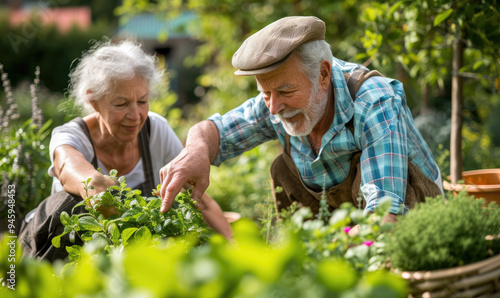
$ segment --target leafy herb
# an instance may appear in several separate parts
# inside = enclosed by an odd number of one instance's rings
[[[84,206],[88,213],[70,215],[64,211],[60,216],[61,223],[65,226],[64,232],[52,239],[52,244],[56,247],[60,247],[60,241],[62,236],[69,234],[70,241],[74,243],[77,236],[85,243],[95,239],[101,239],[106,245],[106,252],[113,248],[120,249],[134,242],[148,244],[159,239],[192,233],[199,237],[202,242],[206,240],[211,230],[204,222],[201,212],[195,207],[195,203],[192,199],[189,192],[182,192],[178,194],[170,210],[165,213],[160,213],[161,199],[157,196],[145,197],[141,196],[141,191],[132,189],[126,185],[125,177],[118,178],[119,185],[110,187],[105,191],[87,198],[82,202],[76,205],[73,209],[79,206]],[[101,213],[102,208],[114,208],[117,212],[106,219]],[[78,254],[75,249],[67,248],[71,258]],[[82,182],[86,190],[90,189],[90,179]],[[116,178],[116,171],[111,171],[110,175]],[[154,194],[159,192],[160,184],[158,186]]]
[[[500,233],[500,210],[496,204],[492,203],[486,206],[483,199],[475,199],[464,192],[460,192],[456,197],[450,193],[446,201],[441,197],[427,199],[425,203],[419,204],[398,220],[393,233],[387,235],[387,250],[394,268],[413,271],[441,269],[464,265],[478,261],[500,252],[500,238],[494,237]]]

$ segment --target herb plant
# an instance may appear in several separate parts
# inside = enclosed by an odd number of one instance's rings
[[[147,244],[159,239],[193,233],[199,237],[202,242],[206,239],[211,230],[204,222],[201,212],[195,207],[196,202],[192,200],[189,192],[182,192],[178,194],[170,210],[166,213],[160,213],[161,199],[156,195],[144,198],[139,190],[133,190],[127,185],[124,177],[118,178],[119,185],[110,187],[105,191],[87,198],[72,209],[84,205],[88,213],[70,215],[63,211],[60,216],[61,222],[65,227],[64,232],[52,239],[52,244],[56,247],[60,247],[60,241],[62,236],[69,234],[70,241],[74,243],[77,236],[85,243],[100,238],[106,245],[107,252],[113,248],[121,249],[133,241]],[[106,218],[100,212],[100,208],[114,208],[118,213]],[[88,191],[90,179],[82,182]],[[110,175],[116,178],[116,170],[111,170]],[[71,254],[74,249],[68,249],[71,259]],[[154,194],[158,193],[160,186],[158,186]]]
[[[0,145],[0,170],[1,174],[0,185],[0,219],[7,218],[9,196],[8,190],[15,190],[15,198],[16,202],[13,208],[17,217],[22,218],[39,204],[45,197],[49,196],[52,178],[47,175],[47,170],[51,164],[49,156],[48,139],[50,135],[52,120],[50,119],[44,122],[38,96],[38,88],[40,71],[37,66],[34,81],[31,85],[31,116],[28,120],[20,114],[18,104],[24,101],[25,95],[14,91],[11,85],[8,74],[3,69],[3,64],[0,63],[0,74],[5,100],[5,104],[0,96],[0,137],[2,141]],[[0,232],[3,227],[0,223]],[[15,226],[20,227],[20,222]]]
[[[407,214],[399,219],[393,232],[388,236],[386,249],[394,268],[413,271],[442,269],[469,264],[486,258],[500,252],[500,240],[498,236],[500,232],[500,209],[494,202],[486,206],[484,199],[475,199],[465,192],[461,192],[455,197],[451,193],[445,201],[442,197],[427,198],[425,203],[419,204]]]

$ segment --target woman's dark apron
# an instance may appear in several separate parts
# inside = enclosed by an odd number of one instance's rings
[[[285,137],[285,145],[284,152],[275,159],[270,168],[272,195],[273,194],[275,205],[278,211],[284,208],[288,208],[293,202],[297,202],[301,206],[308,206],[315,215],[319,210],[322,193],[311,189],[304,184],[297,168],[290,155],[290,137],[287,133]],[[351,162],[349,175],[343,182],[324,191],[330,211],[339,207],[342,203],[347,202],[353,203],[356,207],[365,208],[366,204],[360,193],[361,180],[360,161],[361,151],[354,152]],[[434,197],[442,193],[440,189],[433,180],[431,180],[421,172],[419,168],[408,160],[408,171],[406,197],[404,203],[410,210],[416,203],[425,201],[425,197]],[[351,98],[355,98],[358,89],[365,80],[372,76],[382,75],[376,71],[367,72],[365,71],[355,71],[352,76],[346,75],[346,81],[351,94]],[[353,118],[346,125],[354,137],[354,131]],[[282,191],[276,193],[276,187],[281,187]]]
[[[64,191],[60,191],[48,197],[33,211],[34,215],[29,221],[23,220],[22,226],[19,236],[19,240],[23,249],[23,257],[29,257],[48,260],[52,262],[57,259],[65,259],[68,255],[65,247],[77,244],[83,245],[82,241],[76,236],[74,243],[70,242],[68,233],[61,238],[61,244],[60,248],[55,248],[51,242],[52,238],[63,233],[64,227],[60,221],[60,214],[64,211],[71,215],[73,207],[83,200],[81,197],[70,194]],[[150,121],[148,116],[145,124],[138,135],[145,179],[143,183],[133,188],[141,190],[143,194],[148,194],[155,188],[149,147],[150,129]],[[94,148],[91,137],[87,126],[82,118],[77,118],[73,120],[79,124]],[[73,214],[86,213],[85,206],[79,206],[73,210]],[[97,169],[98,167],[96,154],[94,149],[94,157],[91,163]]]

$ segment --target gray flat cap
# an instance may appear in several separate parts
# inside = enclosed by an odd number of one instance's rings
[[[290,57],[291,54],[296,48],[305,43],[317,40],[324,40],[326,28],[325,23],[317,17],[311,17],[293,16],[280,19],[270,24],[246,39],[233,56],[232,61],[233,66],[237,68],[236,75],[255,75],[269,72],[277,68]]]

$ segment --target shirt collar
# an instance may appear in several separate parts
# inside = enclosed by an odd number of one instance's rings
[[[344,77],[344,73],[350,73],[356,69],[365,67],[361,65],[344,61],[334,57],[332,63],[332,70],[331,81],[333,85],[335,112],[334,118],[331,126],[328,132],[323,136],[323,140],[328,140],[337,134],[354,115],[354,104],[349,93],[348,87]]]

